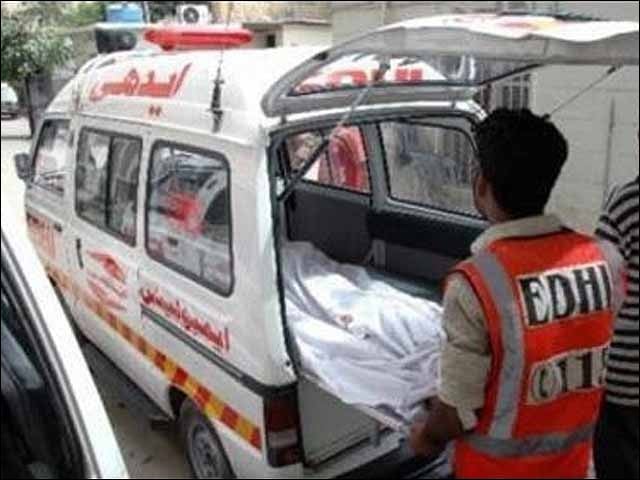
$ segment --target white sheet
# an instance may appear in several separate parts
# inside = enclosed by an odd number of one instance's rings
[[[440,306],[427,300],[411,296],[377,280],[372,280],[364,268],[335,262],[308,243],[287,243],[282,256],[288,320],[303,368],[317,377],[341,400],[350,404],[360,404],[372,407],[386,406],[409,421],[415,415],[423,401],[437,393],[440,350],[445,337],[441,325],[442,310]]]

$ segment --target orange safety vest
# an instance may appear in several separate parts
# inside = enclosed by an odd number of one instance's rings
[[[455,470],[457,478],[583,478],[587,476],[593,434],[603,390],[606,352],[611,341],[614,321],[613,299],[623,284],[615,279],[624,272],[621,259],[611,244],[598,242],[589,237],[570,231],[539,237],[517,238],[495,241],[479,254],[457,266],[454,272],[465,276],[473,287],[484,310],[492,355],[492,362],[485,392],[485,402],[475,430],[457,441],[455,447]]]

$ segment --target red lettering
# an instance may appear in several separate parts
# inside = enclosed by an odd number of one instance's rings
[[[209,323],[193,315],[186,307],[182,306],[178,299],[173,302],[166,299],[161,295],[158,289],[143,288],[140,292],[140,298],[145,306],[151,308],[155,307],[165,316],[176,323],[188,332],[197,335],[204,337],[209,343],[217,349],[226,352],[230,351],[230,340],[228,328],[218,330]]]
[[[93,102],[98,102],[108,96],[132,96],[156,98],[170,98],[175,96],[181,89],[191,67],[190,63],[183,67],[180,71],[171,73],[167,82],[156,81],[156,73],[153,69],[146,73],[146,80],[144,83],[140,80],[142,76],[135,68],[130,70],[122,80],[98,82],[91,88],[89,95],[89,100]]]
[[[327,85],[332,88],[339,88],[344,84],[356,86],[366,86],[368,82],[367,75],[363,70],[343,70],[331,73],[328,78]]]
[[[395,81],[398,83],[407,83],[420,82],[424,80],[423,73],[424,73],[422,68],[399,68],[395,70]]]

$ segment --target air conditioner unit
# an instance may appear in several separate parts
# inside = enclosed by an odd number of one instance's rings
[[[180,23],[187,24],[207,24],[211,23],[211,13],[208,5],[194,4],[186,4],[178,6],[178,16]]]

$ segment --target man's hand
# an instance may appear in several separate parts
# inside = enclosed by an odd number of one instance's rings
[[[463,435],[464,433],[456,409],[445,404],[438,399],[434,399],[431,403],[427,419],[417,420],[411,427],[410,439],[410,444],[415,453],[422,456],[437,456],[445,447],[448,442]]]
[[[412,424],[409,442],[412,449],[416,455],[427,457],[435,457],[444,449],[443,445],[435,443],[429,438],[427,431],[427,424],[426,420],[422,420]]]

